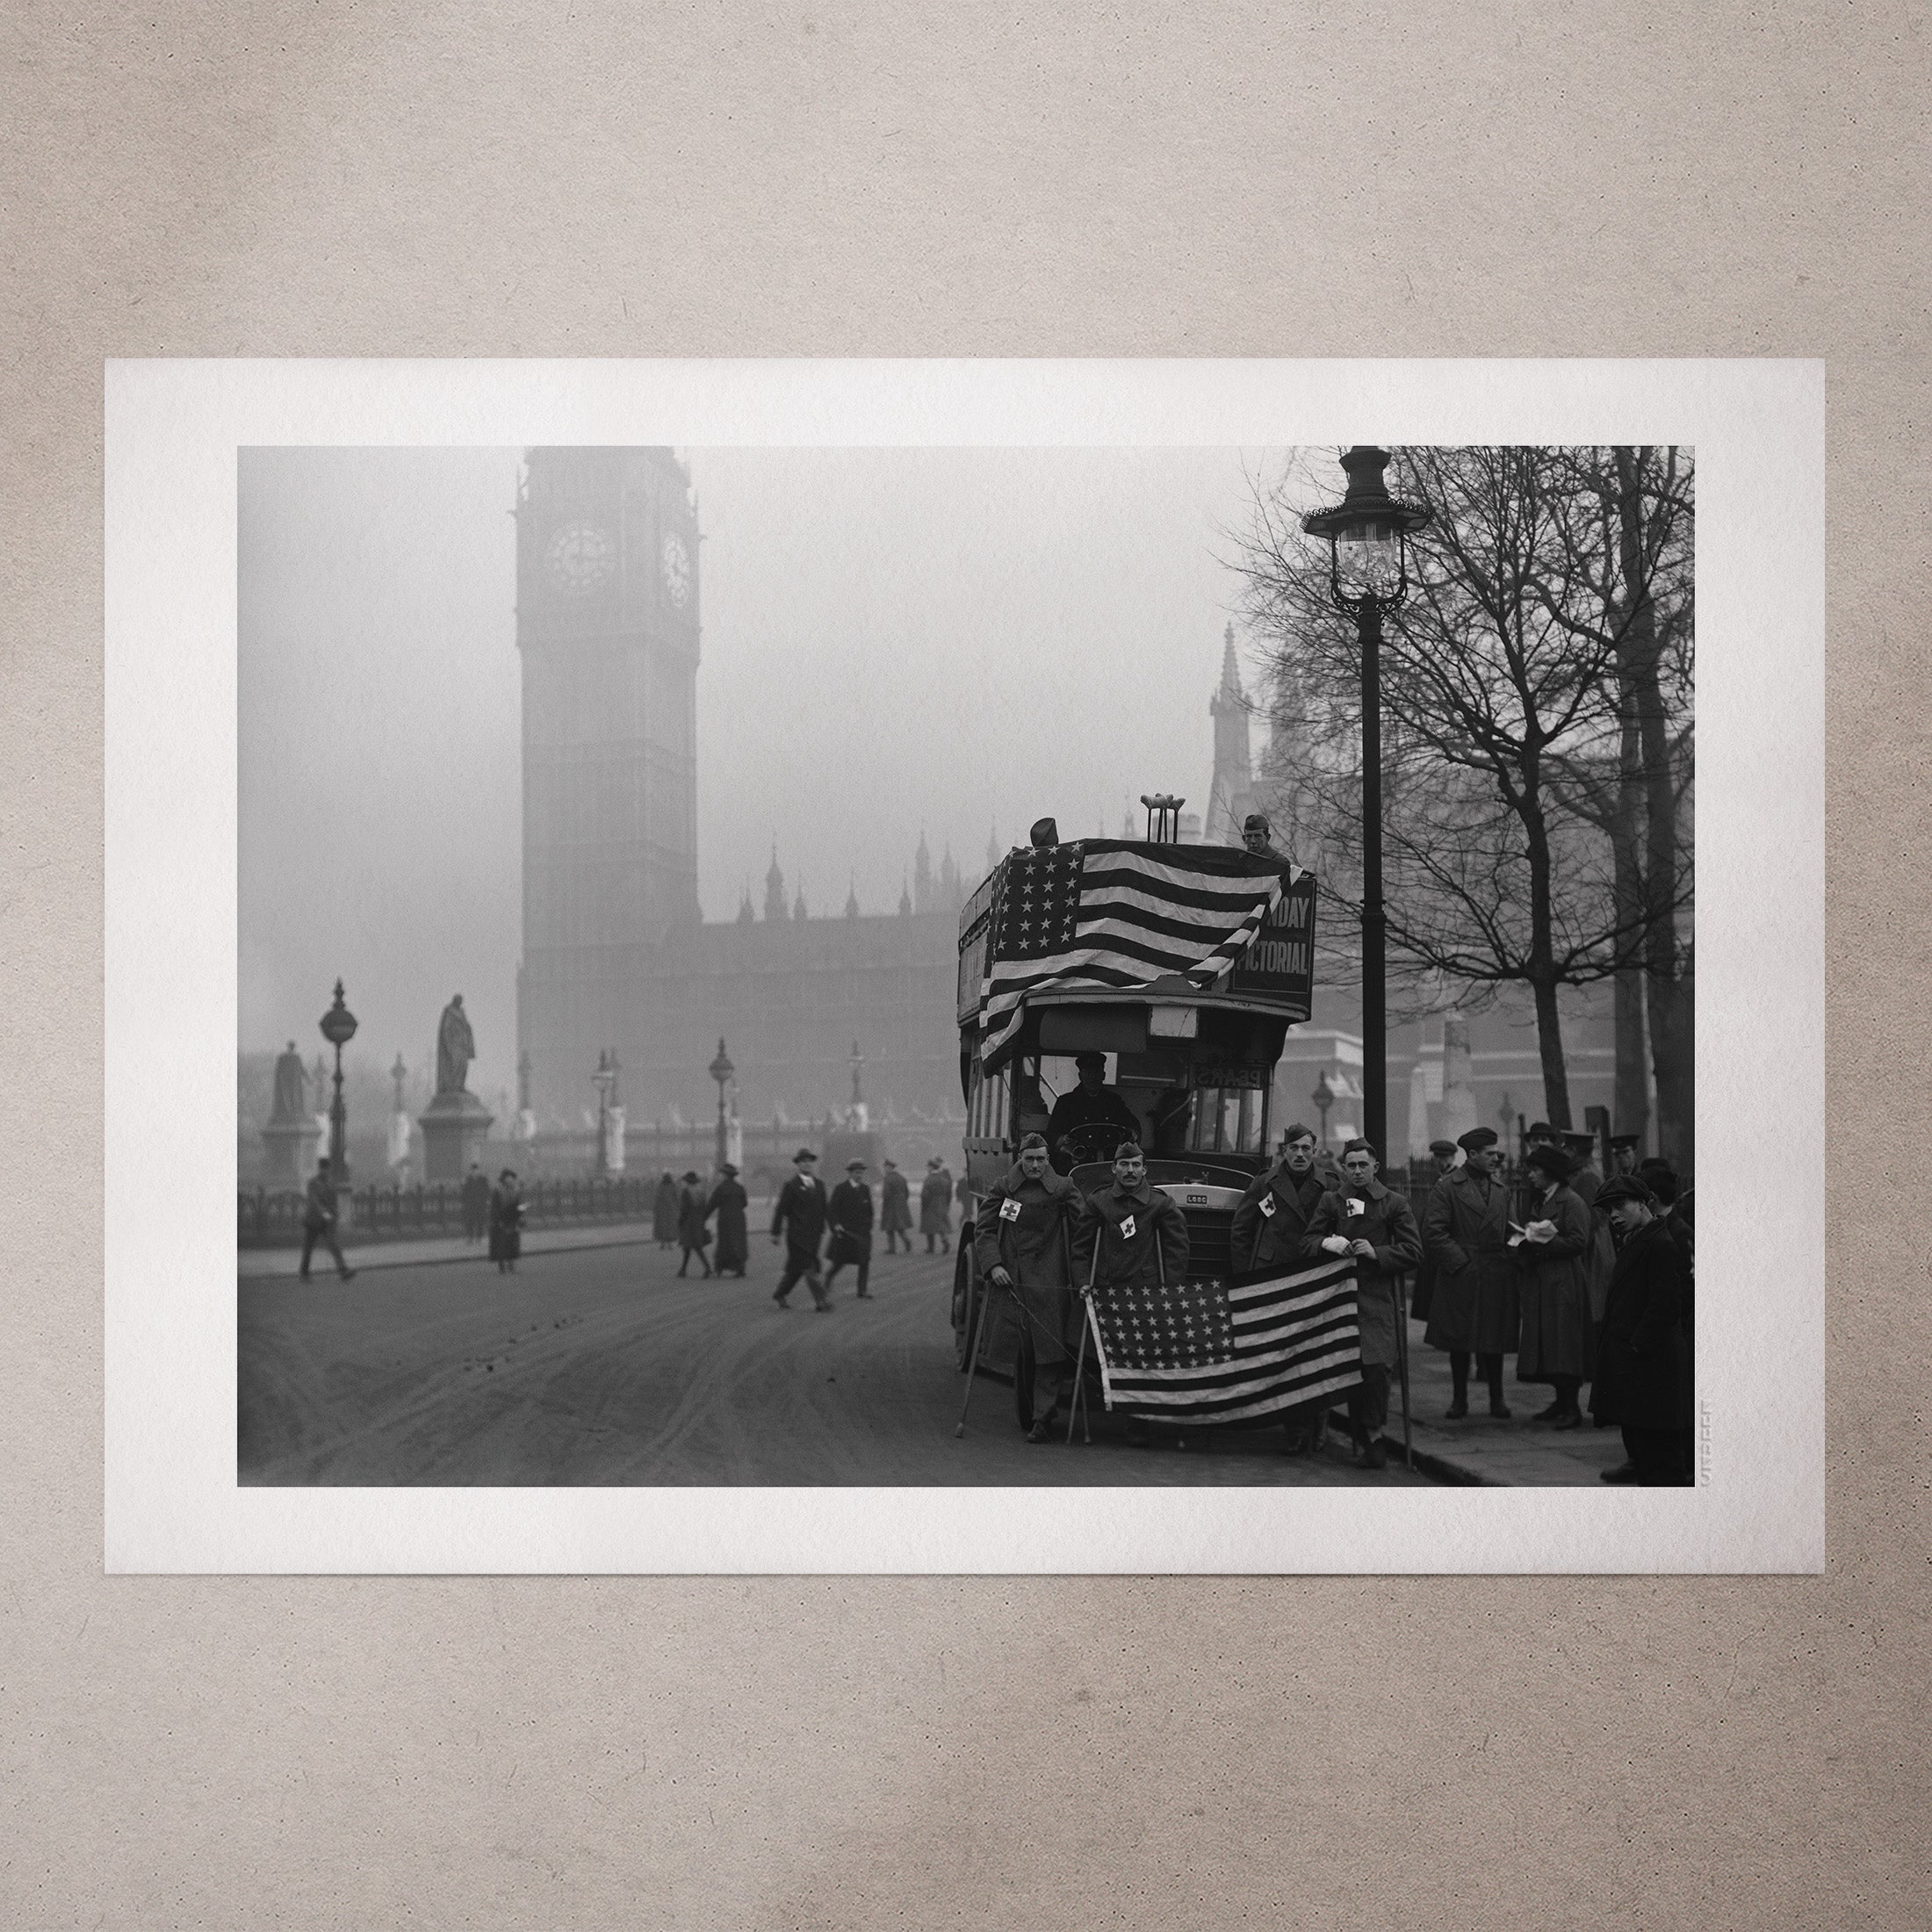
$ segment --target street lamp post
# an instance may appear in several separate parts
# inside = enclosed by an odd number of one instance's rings
[[[718,1087],[718,1102],[716,1136],[716,1165],[721,1169],[728,1159],[728,1133],[726,1103],[727,1086],[736,1070],[726,1051],[724,1040],[721,1035],[717,1054],[708,1071]]]
[[[609,1120],[613,1092],[618,1071],[614,1049],[601,1049],[597,1067],[592,1078],[599,1093],[596,1173],[606,1176],[611,1171],[609,1160]]]
[[[1362,661],[1363,870],[1362,932],[1363,944],[1362,988],[1366,1136],[1383,1158],[1387,1153],[1386,919],[1382,889],[1380,652],[1383,616],[1404,602],[1408,590],[1406,536],[1427,525],[1432,514],[1426,506],[1402,503],[1389,495],[1382,479],[1390,452],[1373,446],[1353,446],[1339,458],[1349,482],[1342,503],[1303,517],[1303,530],[1329,543],[1330,602],[1341,615],[1355,619]]]
[[[1321,1145],[1325,1150],[1328,1145],[1328,1114],[1337,1096],[1324,1069],[1310,1098],[1317,1109],[1321,1125]]]
[[[339,977],[335,986],[332,1006],[320,1023],[321,1033],[335,1049],[329,1157],[331,1179],[338,1189],[347,1186],[350,1179],[346,1148],[346,1115],[342,1065],[342,1049],[357,1033],[358,1021],[345,1005],[343,983]]]

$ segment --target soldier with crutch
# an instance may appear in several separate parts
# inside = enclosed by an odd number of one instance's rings
[[[994,1287],[1005,1291],[999,1305],[1003,1316],[1017,1326],[1014,1388],[1020,1423],[1030,1444],[1049,1442],[1063,1402],[1071,1399],[1072,1331],[1079,1304],[1072,1291],[1071,1242],[1084,1200],[1075,1183],[1050,1169],[1046,1138],[1036,1131],[1023,1137],[1016,1165],[981,1198],[975,1222],[974,1251],[980,1274]]]
[[[1076,1276],[1086,1276],[1089,1294],[1100,1298],[1125,1288],[1186,1281],[1190,1240],[1184,1214],[1170,1194],[1146,1180],[1144,1155],[1136,1140],[1124,1140],[1118,1145],[1113,1165],[1114,1183],[1085,1201],[1073,1236],[1073,1261]],[[1143,1427],[1130,1417],[1126,1430],[1128,1442],[1137,1445],[1147,1440]]]

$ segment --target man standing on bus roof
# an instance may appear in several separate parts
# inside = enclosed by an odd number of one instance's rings
[[[975,1224],[974,1253],[982,1274],[1008,1294],[998,1310],[1017,1324],[1014,1387],[1020,1421],[1032,1444],[1049,1441],[1063,1403],[1071,1399],[1072,1347],[1080,1309],[1071,1285],[1071,1240],[1085,1202],[1076,1184],[1049,1169],[1045,1136],[1029,1132],[1021,1142],[1017,1164],[980,1199]]]
[[[1098,1051],[1086,1051],[1075,1056],[1079,1085],[1056,1100],[1048,1122],[1047,1137],[1056,1164],[1063,1173],[1070,1164],[1063,1143],[1078,1128],[1099,1125],[1110,1126],[1139,1140],[1139,1120],[1119,1092],[1105,1085],[1106,1055]]]
[[[1268,816],[1257,811],[1245,816],[1242,830],[1242,840],[1244,848],[1251,854],[1283,863],[1288,863],[1287,855],[1280,852],[1272,842],[1272,826]]]

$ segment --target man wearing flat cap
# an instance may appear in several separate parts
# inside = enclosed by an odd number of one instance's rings
[[[786,1248],[785,1263],[773,1299],[780,1308],[789,1308],[788,1294],[802,1278],[812,1294],[816,1312],[828,1312],[832,1306],[819,1272],[819,1246],[825,1229],[826,1200],[824,1188],[816,1173],[816,1155],[811,1149],[800,1148],[794,1157],[794,1174],[784,1183],[775,1201],[770,1238]]]
[[[1106,1054],[1088,1050],[1075,1056],[1079,1085],[1056,1100],[1046,1130],[1053,1166],[1063,1174],[1074,1164],[1076,1150],[1067,1147],[1068,1139],[1082,1128],[1104,1127],[1113,1130],[1107,1139],[1114,1143],[1128,1135],[1139,1139],[1139,1121],[1117,1090],[1106,1086]],[[1097,1157],[1106,1158],[1112,1146],[1101,1149]],[[1098,1135],[1084,1136],[1089,1143],[1103,1138]]]
[[[1665,1486],[1690,1485],[1693,1481],[1694,1352],[1684,1318],[1687,1271],[1684,1258],[1657,1211],[1659,1205],[1640,1179],[1618,1179],[1607,1182],[1598,1197],[1622,1236],[1597,1336],[1597,1361],[1590,1406],[1598,1424],[1620,1424],[1626,1452],[1626,1462],[1600,1474],[1604,1482]]]
[[[1509,1247],[1510,1219],[1509,1193],[1496,1173],[1498,1137],[1493,1129],[1478,1126],[1458,1137],[1464,1163],[1437,1180],[1425,1209],[1422,1229],[1425,1252],[1436,1264],[1432,1308],[1424,1338],[1426,1345],[1448,1351],[1454,1389],[1447,1420],[1467,1417],[1469,1363],[1472,1352],[1488,1385],[1490,1417],[1507,1420],[1511,1413],[1503,1400],[1503,1357],[1517,1348],[1519,1307],[1517,1277]]]
[[[1640,1135],[1633,1133],[1610,1135],[1609,1143],[1611,1167],[1611,1178],[1628,1178],[1635,1173],[1640,1156]]]
[[[1015,1360],[1014,1388],[1020,1424],[1032,1444],[1049,1442],[1063,1404],[1071,1402],[1077,1323],[1084,1317],[1072,1287],[1071,1241],[1084,1200],[1075,1183],[1050,1170],[1046,1137],[1035,1131],[1022,1138],[1016,1164],[979,1200],[974,1233],[974,1253],[980,1273],[1002,1294],[988,1312],[1002,1325],[993,1340],[994,1359],[1003,1359],[1010,1348]]]
[[[828,1297],[840,1269],[850,1263],[856,1268],[856,1299],[869,1299],[869,1282],[875,1208],[870,1188],[863,1179],[867,1164],[855,1157],[847,1162],[846,1178],[833,1190],[826,1212],[832,1236],[826,1251],[825,1289]]]

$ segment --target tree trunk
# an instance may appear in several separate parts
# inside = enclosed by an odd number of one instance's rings
[[[1547,1123],[1560,1131],[1571,1128],[1572,1120],[1554,976],[1535,982],[1533,989]]]
[[[1632,680],[1621,666],[1618,682],[1621,724],[1618,796],[1611,839],[1614,860],[1613,904],[1619,929],[1618,953],[1627,958],[1614,977],[1614,1063],[1613,1131],[1644,1136],[1649,1120],[1649,1082],[1646,1048],[1644,970],[1637,940],[1645,911],[1642,849],[1644,822],[1640,731]]]
[[[1646,810],[1644,881],[1646,899],[1645,967],[1647,983],[1651,1045],[1656,1081],[1660,1152],[1682,1173],[1690,1173],[1694,1145],[1694,1022],[1691,1009],[1692,978],[1682,968],[1676,912],[1678,855],[1676,779],[1669,754],[1668,724],[1659,681],[1655,615],[1644,556],[1641,451],[1616,449],[1622,575],[1634,602],[1621,657],[1632,690],[1640,738]]]

